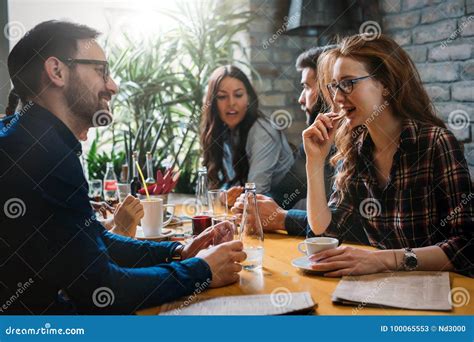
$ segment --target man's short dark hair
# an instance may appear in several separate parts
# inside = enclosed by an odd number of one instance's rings
[[[43,71],[43,66],[46,59],[52,56],[64,58],[74,57],[77,51],[77,40],[88,39],[93,40],[99,36],[99,32],[89,27],[69,22],[52,20],[50,21],[42,22],[26,33],[24,37],[14,46],[8,57],[8,69],[15,91],[24,103],[28,97],[33,97],[38,94],[40,86],[41,74]]]
[[[316,70],[317,68],[317,61],[320,55],[325,52],[336,47],[338,45],[328,45],[324,46],[311,48],[305,51],[298,56],[296,62],[296,70],[300,71],[306,68],[310,68]]]

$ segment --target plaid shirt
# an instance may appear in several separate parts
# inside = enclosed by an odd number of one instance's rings
[[[474,214],[473,206],[474,198],[468,167],[459,143],[449,130],[409,120],[404,120],[399,145],[395,155],[387,186],[383,189],[379,188],[372,157],[374,145],[368,133],[362,134],[357,144],[358,156],[355,174],[350,181],[348,193],[340,205],[335,205],[339,195],[334,191],[329,202],[329,207],[332,212],[332,221],[326,232],[336,234],[342,238],[353,230],[359,227],[364,230],[371,245],[383,249],[391,249],[423,247],[437,245],[444,251],[458,272],[474,276],[473,220]]]

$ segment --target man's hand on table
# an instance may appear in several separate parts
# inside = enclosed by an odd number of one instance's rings
[[[257,196],[257,204],[261,222],[263,227],[264,231],[269,232],[280,230],[285,230],[285,220],[287,213],[287,211],[278,206],[278,204],[270,197],[259,194]],[[237,217],[237,221],[240,222],[242,218],[242,214],[244,209],[244,199],[245,197],[243,193],[236,201],[234,205],[231,210]]]
[[[234,186],[227,190],[227,202],[228,206],[233,206],[237,198],[242,195],[244,191],[244,187],[240,186]]]
[[[210,286],[214,288],[229,285],[239,280],[239,273],[242,269],[242,267],[239,263],[244,261],[247,256],[245,252],[243,252],[243,245],[241,241],[235,240],[234,241],[226,242],[208,249],[200,251],[196,256],[198,258],[202,258],[210,267],[212,274],[212,280]]]
[[[378,273],[390,270],[390,261],[387,261],[386,258],[382,258],[380,252],[386,252],[384,251],[373,251],[347,246],[340,246],[340,247],[323,251],[310,256],[309,260],[313,262],[312,269],[316,271],[327,272],[323,276],[332,277],[340,277],[346,275],[360,275]]]
[[[137,226],[144,215],[143,207],[139,199],[131,195],[128,195],[123,202],[118,204],[115,210],[114,217],[114,226],[111,230],[111,232],[120,235],[134,238],[136,234],[136,230]]]
[[[225,221],[218,224],[213,227],[209,227],[200,234],[194,238],[189,244],[185,245],[181,253],[182,260],[196,256],[201,250],[206,249],[212,245],[218,245],[232,240],[234,232],[233,231],[233,225],[229,222]]]

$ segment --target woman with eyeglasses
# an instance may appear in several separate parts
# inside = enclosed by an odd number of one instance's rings
[[[370,244],[379,250],[373,251],[349,247],[340,247],[310,256],[314,269],[323,272],[328,276],[358,275],[389,271],[436,270],[455,271],[473,276],[474,255],[472,237],[474,216],[472,186],[467,164],[458,141],[435,114],[434,108],[423,86],[415,66],[405,51],[393,40],[383,35],[376,39],[363,35],[355,35],[343,39],[339,46],[322,56],[318,68],[320,86],[327,103],[332,103],[332,112],[319,115],[314,123],[302,133],[307,158],[308,196],[308,220],[314,234],[336,235],[343,239],[347,231],[359,229],[366,235]],[[327,202],[324,185],[324,163],[333,142],[338,150],[331,160],[337,171],[332,195]]]
[[[259,103],[257,95],[247,76],[237,67],[230,65],[218,67],[211,75],[203,108],[201,130],[201,143],[203,150],[203,163],[207,168],[211,187],[223,187],[228,188],[228,206],[233,205],[236,199],[243,191],[243,185],[247,182],[256,183],[258,193],[269,193],[278,184],[282,181],[294,162],[292,151],[284,134],[279,129],[279,122],[273,122],[259,110]]]

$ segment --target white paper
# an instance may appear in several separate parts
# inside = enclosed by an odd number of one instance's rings
[[[348,304],[359,304],[371,306],[375,305],[408,309],[421,310],[451,310],[449,272],[418,272],[404,272],[382,273],[360,276],[353,276],[343,277],[333,294],[333,301]]]
[[[297,292],[293,293],[289,292],[278,295],[253,295],[231,296],[212,298],[191,299],[191,297],[187,300],[162,305],[159,315],[278,315],[305,310],[311,310],[315,305],[309,292]]]

